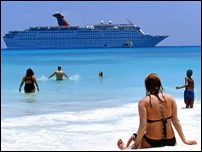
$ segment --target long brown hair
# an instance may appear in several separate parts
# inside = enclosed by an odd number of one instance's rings
[[[147,96],[149,96],[150,98],[150,104],[152,107],[151,103],[151,95],[155,95],[158,99],[162,101],[159,97],[159,95],[157,94],[162,93],[163,96],[163,94],[164,89],[161,83],[161,81],[159,77],[156,73],[152,73],[148,74],[145,78],[146,95]],[[163,97],[165,101],[166,101],[164,97],[164,95]]]

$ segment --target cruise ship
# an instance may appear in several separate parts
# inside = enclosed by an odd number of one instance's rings
[[[58,49],[81,48],[115,48],[138,47],[154,47],[161,41],[168,37],[168,35],[155,35],[145,34],[139,27],[135,25],[127,18],[128,24],[112,24],[111,20],[107,25],[102,21],[98,24],[91,26],[81,27],[77,26],[73,26],[66,22],[63,15],[56,13],[52,15],[57,18],[58,26],[41,26],[31,27],[22,31],[9,31],[3,38],[6,44],[8,49]]]

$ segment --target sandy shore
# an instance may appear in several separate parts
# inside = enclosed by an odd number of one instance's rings
[[[136,149],[136,151],[201,151],[201,143],[200,145],[198,144],[196,145],[182,145],[172,146],[168,146],[156,148],[139,149]]]
[[[162,147],[152,148],[136,149],[132,149],[133,152],[134,151],[201,151],[201,140],[199,144],[197,140],[197,145],[185,145],[184,143],[184,145],[168,146]],[[131,151],[131,150],[127,150],[129,149],[125,150],[123,151]]]

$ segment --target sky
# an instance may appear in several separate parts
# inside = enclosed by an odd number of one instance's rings
[[[169,35],[169,37],[159,43],[157,46],[201,46],[201,1],[1,1],[1,48],[6,48],[6,44],[4,43],[3,36],[10,31],[30,29],[28,27],[43,26],[57,26],[58,24],[56,18],[52,16],[54,13],[59,12],[64,16],[66,21],[71,25],[77,25],[81,27],[89,26],[97,24],[102,20],[107,24],[110,20],[115,24],[124,24],[128,23],[126,18],[128,17],[135,25],[140,27],[140,28],[145,34],[148,33],[152,35]]]

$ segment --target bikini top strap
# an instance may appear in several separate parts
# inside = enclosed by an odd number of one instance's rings
[[[165,121],[162,119],[169,119],[173,117],[171,115],[170,117],[164,118],[157,120],[151,120],[147,119],[147,122],[150,123],[161,121]]]

